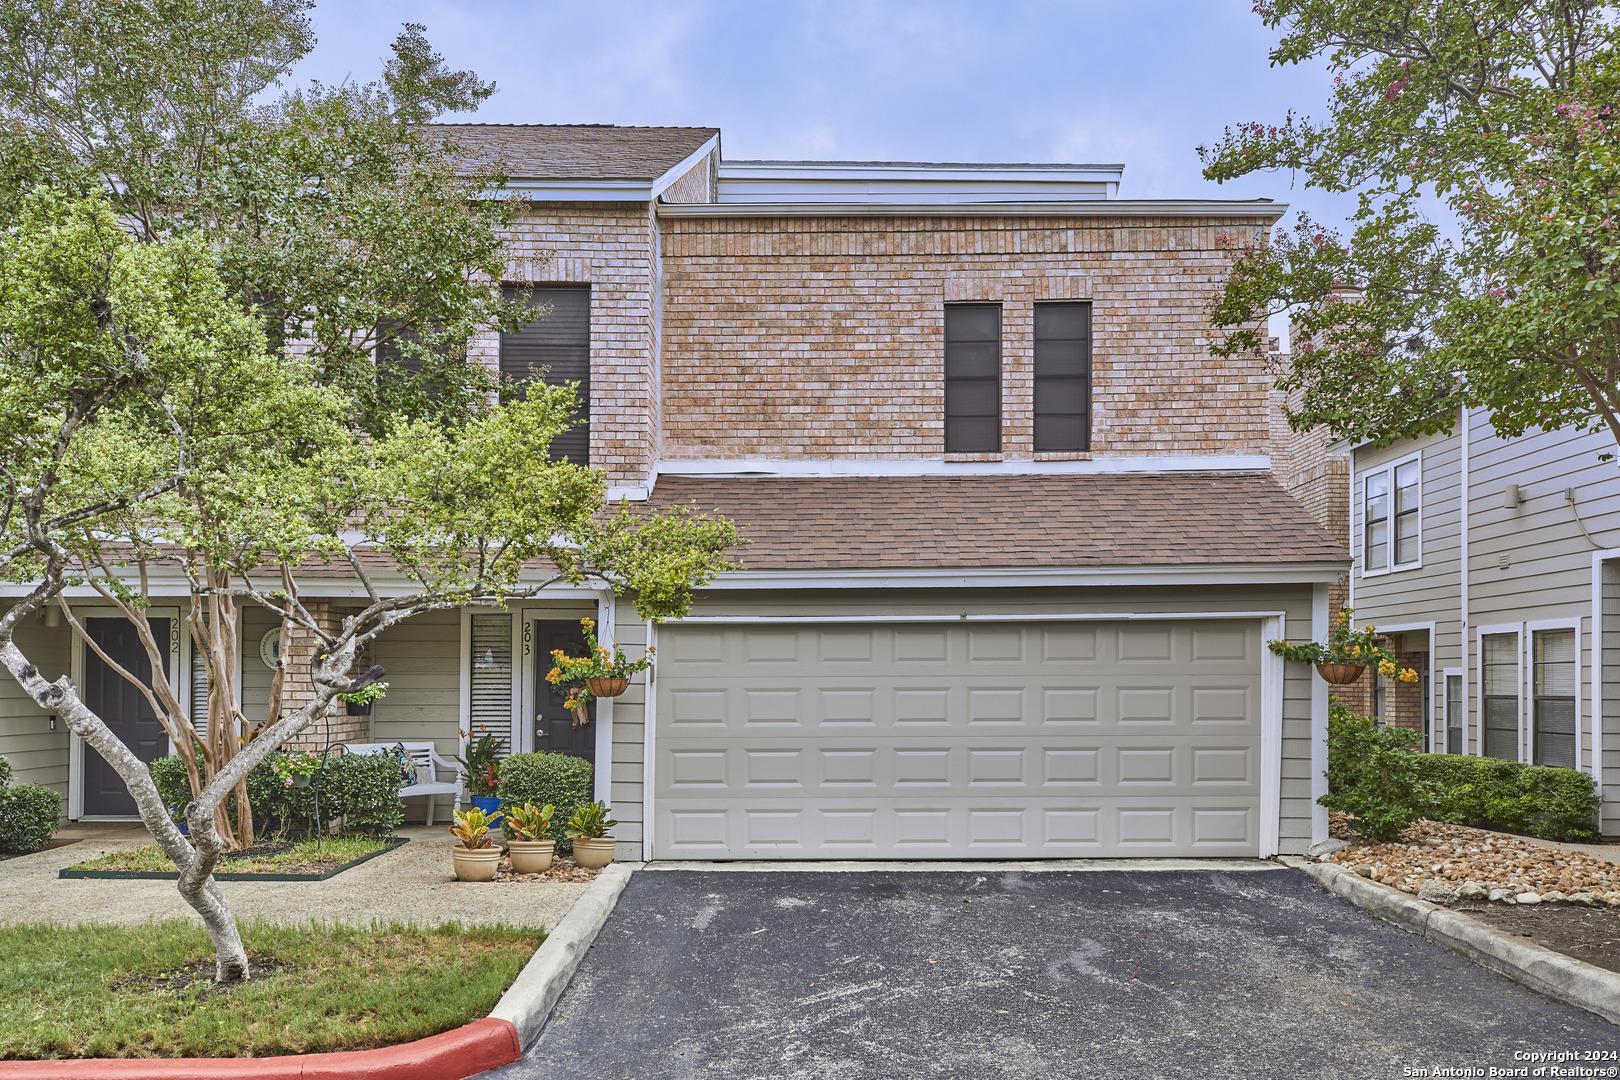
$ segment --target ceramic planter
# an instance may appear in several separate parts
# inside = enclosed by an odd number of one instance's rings
[[[591,869],[599,869],[609,864],[614,858],[616,842],[610,835],[597,838],[576,838],[573,842],[573,857],[579,867]]]
[[[457,843],[452,849],[453,863],[456,878],[461,881],[484,882],[492,881],[498,869],[498,864],[501,854],[501,848],[493,845],[485,848],[469,849]]]
[[[619,696],[626,692],[630,680],[622,677],[599,677],[586,679],[586,687],[593,696],[599,698],[611,698]]]
[[[1350,664],[1325,663],[1317,665],[1317,670],[1327,682],[1337,685],[1349,685],[1360,679],[1366,669],[1363,665]]]
[[[508,854],[513,872],[520,874],[540,873],[546,871],[552,863],[555,844],[551,838],[537,840],[526,840],[512,839],[508,845]]]

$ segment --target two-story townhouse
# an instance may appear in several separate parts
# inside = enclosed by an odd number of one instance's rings
[[[391,690],[368,717],[338,716],[308,733],[316,742],[430,739],[452,752],[464,727],[500,730],[513,749],[570,752],[595,761],[597,793],[613,805],[622,858],[905,858],[1297,853],[1327,833],[1317,796],[1325,763],[1326,685],[1263,648],[1271,637],[1302,641],[1326,632],[1329,585],[1345,573],[1345,552],[1270,475],[1269,384],[1264,358],[1210,359],[1206,311],[1237,246],[1263,235],[1285,208],[1269,202],[1119,200],[1120,166],[725,162],[714,129],[461,125],[451,130],[476,155],[503,158],[527,204],[515,231],[509,282],[531,286],[552,314],[519,332],[474,341],[474,355],[515,375],[545,363],[552,378],[578,380],[588,405],[580,430],[553,450],[605,470],[616,496],[719,510],[748,528],[742,568],[702,592],[689,618],[647,627],[626,598],[560,589],[548,599],[418,617],[378,640],[369,659],[388,669]],[[659,647],[654,669],[575,728],[542,676],[588,614],[610,641]],[[12,689],[0,687],[0,748],[31,778],[65,787],[74,818],[118,812],[77,745]],[[270,619],[244,615],[244,696],[267,691]],[[79,681],[100,661],[43,620],[27,633]],[[337,617],[360,587],[335,570],[304,575],[304,591]],[[175,610],[172,680],[193,671]]]
[[[1460,412],[1450,431],[1382,446],[1340,447],[1352,463],[1346,503],[1353,563],[1348,593],[1359,623],[1374,623],[1424,675],[1406,722],[1421,723],[1429,749],[1582,769],[1594,775],[1604,799],[1602,832],[1620,832],[1620,725],[1615,704],[1620,687],[1616,634],[1620,634],[1620,564],[1620,478],[1602,456],[1614,450],[1605,432],[1534,431],[1513,440],[1498,435],[1482,411]],[[1399,710],[1393,687],[1376,686],[1372,709]]]

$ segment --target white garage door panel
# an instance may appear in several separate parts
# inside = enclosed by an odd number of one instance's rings
[[[1037,857],[1192,854],[1249,856],[1258,852],[1260,777],[1260,630],[1252,620],[1175,623],[1080,623],[670,627],[662,635],[657,686],[655,850],[666,858]]]

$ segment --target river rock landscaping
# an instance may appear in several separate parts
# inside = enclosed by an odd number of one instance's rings
[[[499,867],[493,882],[500,883],[552,882],[566,882],[589,883],[599,874],[601,870],[578,867],[570,855],[555,855],[551,866],[544,872],[528,874],[512,874],[510,860],[503,855],[499,862]]]
[[[1467,901],[1533,905],[1548,902],[1567,901],[1588,906],[1620,907],[1620,866],[1586,854],[1538,845],[1510,834],[1424,820],[1411,823],[1394,841],[1378,843],[1361,840],[1348,827],[1348,814],[1330,814],[1330,833],[1350,846],[1322,855],[1319,861],[1330,862],[1424,900],[1446,904]]]

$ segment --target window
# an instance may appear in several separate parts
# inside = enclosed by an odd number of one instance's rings
[[[1385,678],[1375,670],[1373,674],[1372,705],[1372,718],[1376,727],[1383,727],[1387,725],[1388,687]]]
[[[541,317],[513,333],[500,334],[500,368],[503,376],[515,382],[539,375],[547,385],[578,383],[579,408],[574,425],[554,438],[550,447],[550,460],[567,460],[580,465],[589,464],[590,424],[590,286],[537,286],[531,291],[530,307],[550,309]],[[514,300],[522,290],[517,286],[506,286],[504,291],[508,300]]]
[[[1518,761],[1519,678],[1518,635],[1514,633],[1481,635],[1483,755],[1508,760]]]
[[[1449,674],[1445,675],[1445,720],[1446,724],[1445,745],[1445,752],[1452,754],[1464,753],[1463,738],[1463,678],[1461,674]]]
[[[1001,370],[1001,307],[1000,303],[948,304],[945,308],[945,433],[945,453],[999,453],[1001,449],[1001,411],[1000,392]]]
[[[513,711],[512,646],[513,621],[509,613],[497,614],[475,614],[471,616],[471,685],[470,732],[474,741],[487,732],[505,747],[509,743]]]
[[[1421,560],[1421,458],[1415,458],[1364,475],[1363,542],[1363,573],[1375,573],[1419,565]]]
[[[1579,671],[1574,628],[1536,630],[1532,633],[1533,764],[1574,768],[1576,763],[1577,714],[1576,685]]]
[[[1089,450],[1091,341],[1090,336],[1091,304],[1075,302],[1043,302],[1034,305],[1034,451],[1039,452],[1083,452]]]

